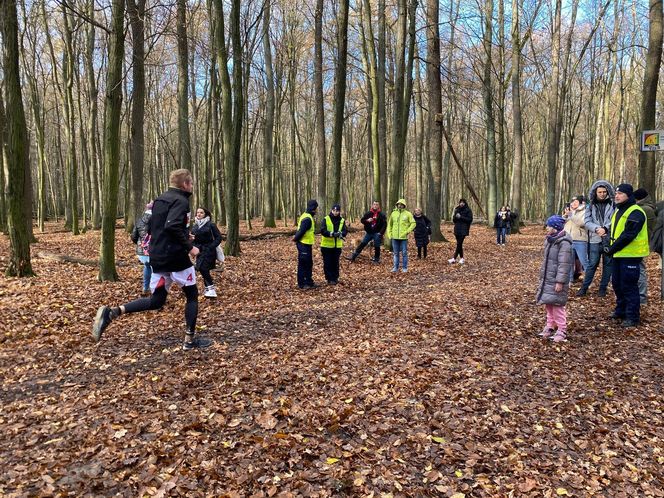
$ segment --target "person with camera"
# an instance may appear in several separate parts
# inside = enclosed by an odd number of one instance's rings
[[[510,214],[507,210],[506,206],[502,206],[500,210],[496,214],[494,220],[494,227],[496,230],[496,244],[502,246],[506,245],[506,237],[508,228],[510,221]]]
[[[584,273],[588,265],[588,244],[589,236],[588,231],[585,227],[585,217],[586,207],[585,198],[583,195],[573,196],[571,201],[566,207],[563,213],[563,217],[565,220],[565,230],[572,238],[573,243],[572,246],[575,257],[575,263],[578,258],[581,267],[577,271],[579,275],[581,269]],[[573,266],[572,271],[573,280],[577,278],[577,274]]]
[[[601,258],[602,262],[602,275],[599,286],[598,297],[606,297],[608,285],[611,279],[612,265],[612,260],[611,256],[603,252],[603,248],[609,244],[609,233],[614,207],[613,203],[614,195],[614,188],[607,180],[597,180],[591,187],[588,197],[588,203],[584,217],[585,226],[590,236],[588,248],[588,262],[582,286],[577,293],[578,297],[586,295],[589,287],[593,280]]]

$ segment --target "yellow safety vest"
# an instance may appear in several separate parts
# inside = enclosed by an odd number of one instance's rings
[[[343,248],[343,240],[340,238],[322,236],[320,246],[327,248]],[[324,218],[326,225],[327,231],[331,233],[334,231],[333,223],[329,215]],[[343,228],[345,221],[342,217],[339,223],[339,227],[338,231],[341,232]]]
[[[306,212],[299,217],[297,230],[299,231],[302,222],[304,218],[309,218],[311,222],[311,226],[303,236],[300,240],[300,242],[306,245],[313,245],[315,241],[314,228],[314,221],[313,217],[310,213]]]
[[[612,255],[615,257],[620,258],[637,257],[645,257],[650,255],[647,228],[647,224],[645,221],[637,237],[621,250]],[[642,208],[635,204],[631,206],[625,211],[616,223],[616,217],[617,211],[614,211],[611,222],[611,243],[618,239],[624,230],[627,219],[630,213],[636,210],[641,211],[644,215],[644,220],[646,216]]]

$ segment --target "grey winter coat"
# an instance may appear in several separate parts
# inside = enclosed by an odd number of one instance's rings
[[[615,194],[613,186],[607,180],[598,180],[592,184],[588,197],[588,201],[585,214],[585,227],[588,231],[590,235],[590,243],[595,244],[602,243],[602,238],[596,233],[596,229],[602,227],[606,228],[607,234],[610,233],[610,224],[612,215],[615,208],[613,203]],[[597,203],[596,191],[599,186],[607,188],[609,201],[602,203]],[[606,237],[608,245],[608,234]]]
[[[558,306],[562,306],[566,304],[568,297],[570,274],[573,262],[572,249],[572,240],[569,234],[563,232],[554,238],[550,237],[545,238],[544,253],[544,258],[540,273],[539,285],[537,291],[536,298],[537,304],[550,304]],[[563,283],[563,288],[561,292],[555,292],[555,283]]]

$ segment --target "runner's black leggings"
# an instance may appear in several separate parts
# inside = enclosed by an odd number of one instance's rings
[[[125,313],[133,313],[150,310],[157,310],[162,308],[166,301],[168,293],[164,286],[159,286],[154,291],[150,297],[142,298],[132,301],[124,305]],[[185,315],[185,319],[188,330],[192,333],[195,331],[198,309],[198,289],[196,285],[191,285],[181,288],[186,296]]]
[[[457,243],[454,255],[455,259],[458,255],[461,259],[462,258],[464,257],[463,252],[463,242],[465,238],[465,235],[457,235],[455,234],[456,241]]]

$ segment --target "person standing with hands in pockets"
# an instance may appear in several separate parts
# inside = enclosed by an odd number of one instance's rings
[[[347,231],[345,221],[341,214],[341,205],[335,204],[332,208],[330,214],[325,217],[322,222],[320,232],[322,237],[320,243],[323,260],[323,265],[326,281],[331,285],[337,285],[339,277],[339,263],[344,241]]]
[[[398,199],[396,206],[389,217],[387,231],[392,242],[393,254],[393,264],[392,273],[398,272],[399,266],[400,254],[402,254],[402,267],[401,271],[405,274],[408,270],[408,260],[407,247],[408,235],[414,230],[416,223],[411,212],[406,210],[406,204],[404,199]]]
[[[449,259],[447,263],[452,264],[458,260],[459,264],[465,264],[463,246],[464,239],[469,235],[470,228],[473,218],[473,214],[465,199],[461,198],[458,203],[453,212],[454,233],[456,241],[456,247],[453,258]]]

